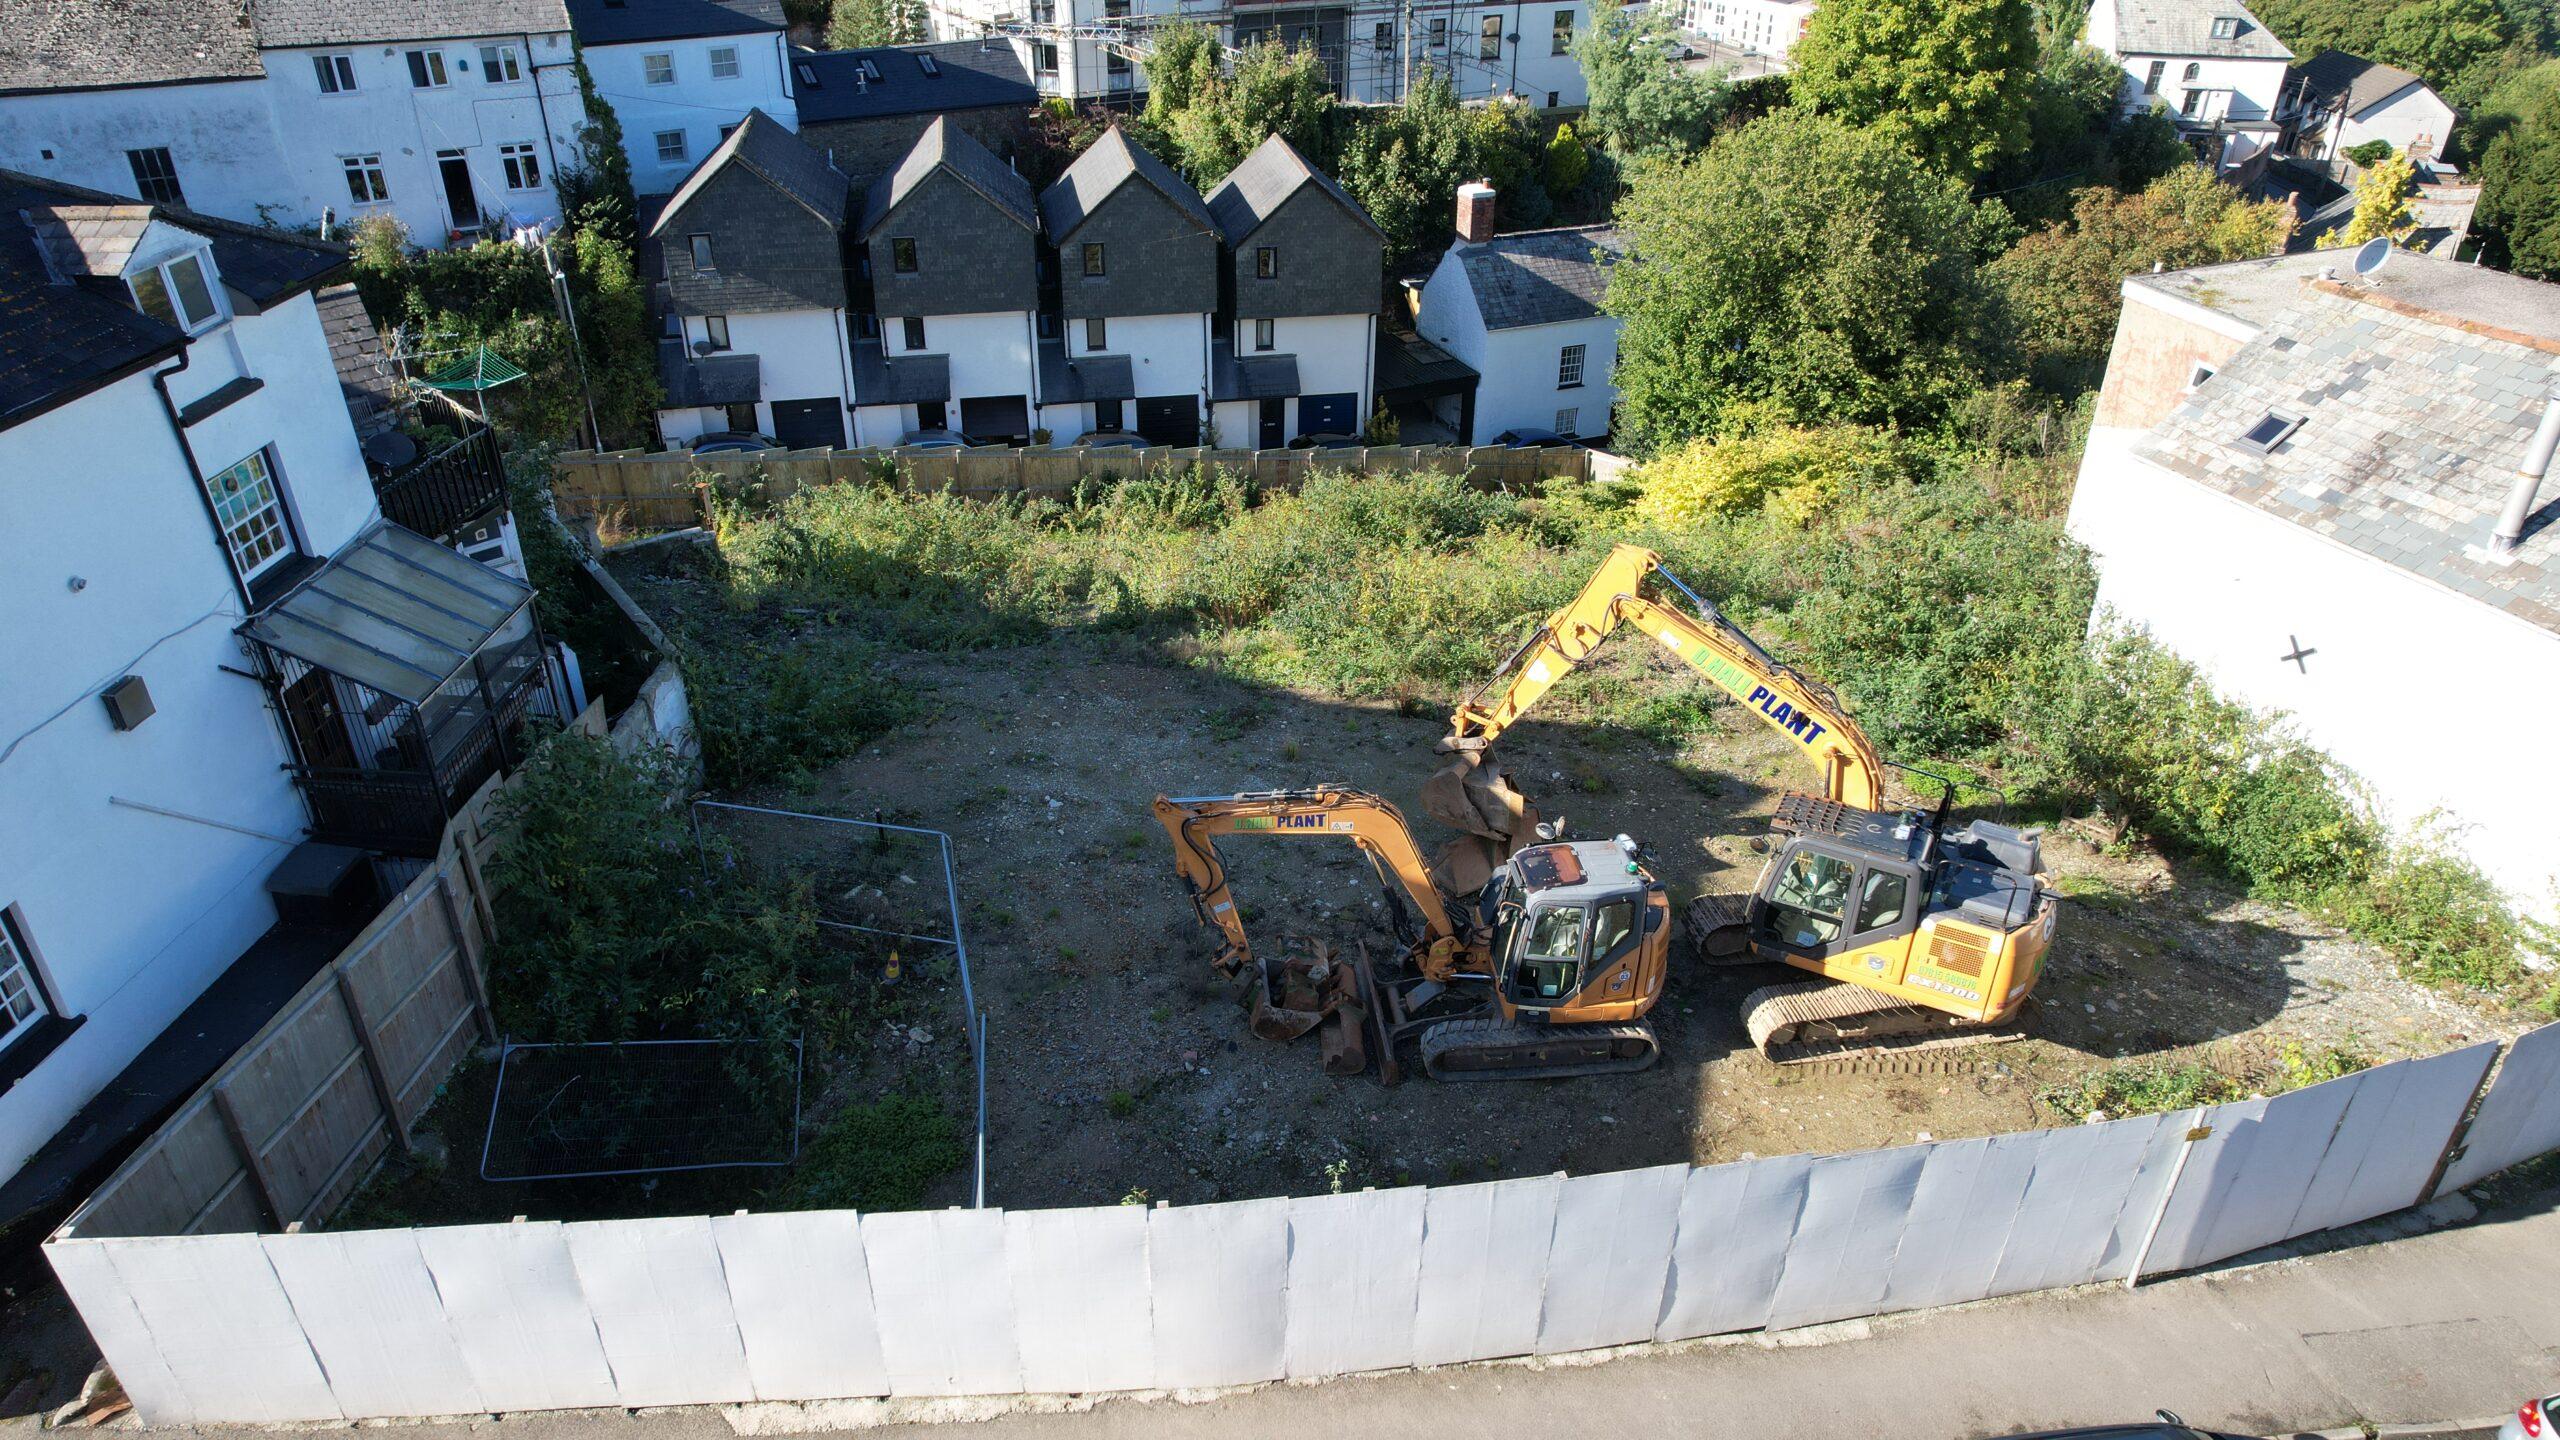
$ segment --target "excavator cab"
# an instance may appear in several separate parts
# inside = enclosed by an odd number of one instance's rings
[[[1518,851],[1497,872],[1478,897],[1478,922],[1490,936],[1495,987],[1502,1002],[1530,1022],[1630,1017],[1582,1015],[1587,1007],[1624,1007],[1659,991],[1663,965],[1646,963],[1647,949],[1667,952],[1667,938],[1649,947],[1645,944],[1667,920],[1668,902],[1663,886],[1643,868],[1632,842],[1550,842]]]

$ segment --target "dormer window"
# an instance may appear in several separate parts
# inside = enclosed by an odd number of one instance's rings
[[[208,268],[201,253],[190,252],[135,270],[127,279],[138,309],[192,336],[221,321],[222,308],[213,291]]]
[[[2214,18],[2211,25],[2211,37],[2218,40],[2237,39],[2240,29],[2240,22],[2237,17],[2223,16]]]

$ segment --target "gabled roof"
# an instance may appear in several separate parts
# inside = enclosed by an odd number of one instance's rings
[[[2141,54],[2249,59],[2292,59],[2292,52],[2238,0],[2098,0],[2113,5],[2117,24],[2115,48],[2118,55]],[[2231,17],[2239,20],[2238,35],[2223,40],[2213,37],[2213,21]]]
[[[841,228],[847,216],[851,182],[817,150],[759,109],[751,109],[743,121],[695,168],[667,200],[648,232],[653,238],[680,215],[712,177],[734,164],[748,170],[804,206],[828,225]]]
[[[268,48],[464,38],[568,31],[572,28],[563,0],[244,0],[253,15],[258,46]],[[115,0],[81,0],[85,3],[111,3]]]
[[[335,277],[344,270],[348,254],[342,247],[170,207],[143,207],[79,187],[0,169],[0,429],[78,398],[158,358],[176,355],[186,342],[181,332],[137,310],[119,279],[61,274],[39,247],[37,211],[140,211],[206,238],[223,285],[250,309],[264,308]]]
[[[153,222],[153,206],[137,203],[95,205],[34,205],[21,212],[45,261],[58,278],[119,277]]]
[[[0,0],[0,76],[0,93],[148,85],[262,77],[264,72],[242,0]]]
[[[786,24],[781,0],[567,0],[568,17],[582,45],[607,45],[688,38],[780,32]]]
[[[2560,370],[2560,344],[2517,329],[2430,314],[2386,295],[2315,280],[2300,285],[2292,299],[2135,447],[2135,453],[2165,470],[2533,624],[2560,633],[2560,496],[2548,482],[2520,547],[2509,557],[2490,559],[2486,546]],[[2483,272],[2421,257],[2400,256],[2382,275],[2425,269],[2444,285],[2458,285]],[[2268,449],[2256,449],[2241,438],[2270,414],[2302,422]],[[2560,287],[2499,278],[2545,292],[2543,320],[2560,308]]]
[[[1207,195],[1206,205],[1229,244],[1239,244],[1300,190],[1309,185],[1316,186],[1374,231],[1378,228],[1362,208],[1328,176],[1319,171],[1276,132],[1267,138]]]
[[[1028,107],[1038,102],[1038,92],[1010,43],[969,40],[910,46],[795,53],[793,83],[802,125],[888,116],[951,112],[992,107]],[[861,68],[867,60],[879,78],[873,79]]]
[[[1160,160],[1132,142],[1115,123],[1084,150],[1051,187],[1040,195],[1040,213],[1053,243],[1065,244],[1087,217],[1124,184],[1133,180],[1155,189],[1207,231],[1215,232],[1219,227],[1197,191]]]
[[[2354,116],[2414,85],[2425,89],[2425,82],[2410,72],[2337,50],[2323,50],[2315,56],[2292,67],[2292,74],[2306,90],[2333,101],[2344,96],[2348,115]]]
[[[1515,233],[1472,244],[1461,243],[1454,250],[1486,329],[1497,330],[1580,320],[1599,314],[1611,265],[1625,254],[1626,244],[1615,228],[1603,225]]]
[[[1037,203],[1027,182],[977,140],[943,117],[936,117],[895,168],[871,186],[859,228],[865,237],[935,171],[945,171],[977,192],[1029,230],[1037,230]]]

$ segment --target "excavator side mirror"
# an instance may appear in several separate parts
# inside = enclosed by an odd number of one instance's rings
[[[1549,842],[1559,839],[1564,833],[1564,817],[1560,815],[1553,819],[1539,822],[1533,829],[1539,840]]]
[[[1747,843],[1749,848],[1756,854],[1765,854],[1769,852],[1770,842],[1766,836],[1754,835]]]

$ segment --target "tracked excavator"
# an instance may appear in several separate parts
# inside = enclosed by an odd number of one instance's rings
[[[1547,836],[1514,847],[1461,898],[1444,893],[1397,808],[1375,795],[1337,785],[1304,789],[1155,800],[1154,804],[1201,919],[1223,937],[1214,967],[1244,982],[1256,1034],[1282,1040],[1320,1029],[1328,1072],[1358,1075],[1374,1060],[1390,1085],[1402,1077],[1401,1047],[1413,1039],[1427,1074],[1446,1081],[1633,1073],[1654,1063],[1659,1045],[1644,1017],[1662,994],[1673,923],[1667,890],[1646,868],[1633,840],[1566,841]],[[1374,962],[1363,943],[1349,960],[1320,949],[1283,959],[1255,955],[1217,847],[1219,838],[1238,835],[1345,841],[1368,857],[1381,882],[1401,953]]]
[[[1777,660],[1710,602],[1670,573],[1653,551],[1621,544],[1571,602],[1547,619],[1472,698],[1458,706],[1440,749],[1456,758],[1424,784],[1424,811],[1468,837],[1443,863],[1453,887],[1494,870],[1537,838],[1536,810],[1501,769],[1493,746],[1542,696],[1625,626],[1650,637],[1797,747],[1820,773],[1822,790],[1783,796],[1765,844],[1767,858],[1749,894],[1701,896],[1683,916],[1695,955],[1708,965],[1782,962],[1823,978],[1758,989],[1745,1000],[1745,1026],[1762,1052],[1780,1063],[1968,1043],[1997,1036],[2017,1015],[2036,983],[2054,936],[2059,902],[2042,873],[2039,835],[1981,821],[1949,831],[1950,782],[1933,812],[1886,809],[1880,756],[1828,686]]]

